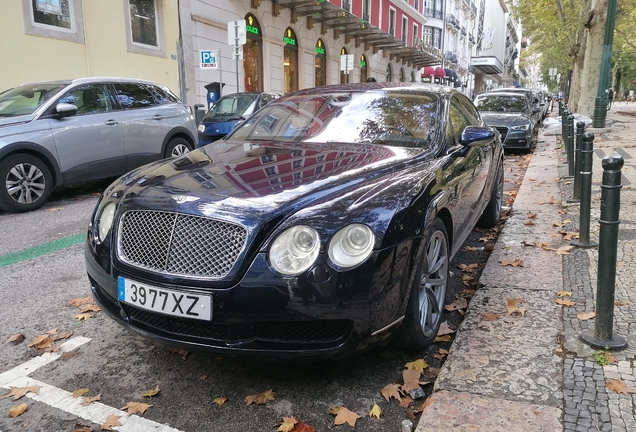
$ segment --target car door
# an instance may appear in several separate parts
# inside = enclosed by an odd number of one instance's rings
[[[126,159],[126,169],[129,171],[142,165],[162,158],[164,139],[171,129],[170,117],[157,101],[148,87],[140,83],[113,83],[112,86],[121,111],[121,118]]]
[[[65,183],[70,183],[119,176],[125,172],[125,154],[122,127],[118,112],[113,109],[106,84],[85,84],[70,89],[57,100],[52,109],[59,103],[68,103],[77,106],[77,114],[72,116],[60,118],[50,115],[50,125]]]
[[[447,133],[447,138],[455,153],[455,165],[454,172],[457,177],[457,209],[456,213],[458,232],[465,233],[470,232],[480,214],[479,209],[479,204],[483,198],[486,183],[489,153],[491,153],[489,146],[472,146],[466,147],[460,144],[461,133],[468,126],[479,125],[474,117],[470,116],[462,106],[458,99],[458,95],[451,97],[448,114],[449,118]]]

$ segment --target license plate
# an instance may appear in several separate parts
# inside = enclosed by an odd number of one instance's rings
[[[186,318],[204,320],[210,321],[212,316],[212,298],[208,295],[200,295],[187,292],[165,289],[128,279],[121,276],[118,279],[118,299],[123,302],[144,309],[155,312]]]

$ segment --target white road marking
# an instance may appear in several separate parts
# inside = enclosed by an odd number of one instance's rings
[[[73,398],[72,393],[49,385],[45,383],[27,377],[39,368],[56,360],[61,357],[62,353],[72,351],[91,340],[89,338],[81,337],[76,337],[60,345],[59,353],[45,353],[26,362],[8,371],[0,373],[0,388],[40,386],[39,394],[29,393],[25,396],[82,418],[93,423],[103,424],[109,415],[121,416],[119,422],[123,425],[112,429],[123,432],[182,432],[177,429],[134,415],[129,415],[124,411],[96,402],[86,406],[81,405],[82,398]]]
[[[6,372],[0,373],[0,387],[6,387],[7,384],[17,378],[27,376],[39,368],[56,360],[65,352],[72,351],[91,340],[89,338],[81,337],[76,337],[60,345],[60,352],[52,353],[45,353],[26,362]]]
[[[125,432],[181,432],[173,428],[136,415],[128,415],[126,411],[120,410],[98,402],[94,402],[87,406],[81,406],[82,398],[73,398],[72,393],[49,385],[40,381],[26,377],[19,377],[10,384],[17,387],[40,386],[39,394],[29,393],[26,396],[36,401],[41,402],[82,418],[93,423],[104,424],[108,416],[113,415],[120,416],[119,422],[123,425],[112,428],[118,431]]]

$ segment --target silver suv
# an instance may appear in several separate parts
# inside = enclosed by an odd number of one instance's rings
[[[27,83],[0,93],[0,210],[22,212],[37,209],[47,201],[55,187],[80,182],[118,176],[147,163],[187,153],[195,147],[197,132],[192,110],[185,105],[167,88],[149,81],[121,78],[93,78],[62,81]]]

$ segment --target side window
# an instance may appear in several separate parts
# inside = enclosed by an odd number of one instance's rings
[[[473,125],[481,125],[481,118],[473,103],[467,98],[461,95],[457,95],[456,99],[459,105],[467,116],[470,121]]]
[[[153,85],[150,85],[146,87],[152,92],[154,97],[157,104],[162,105],[169,104],[174,102],[165,91],[161,88],[157,86]]]
[[[121,84],[115,83],[114,86],[117,99],[123,109],[130,109],[150,107],[156,105],[154,98],[150,91],[142,85],[136,84]]]
[[[67,103],[75,105],[78,108],[77,115],[93,114],[106,112],[111,110],[110,102],[105,85],[101,84],[95,84],[77,87],[73,89],[61,98],[57,103]]]
[[[460,108],[455,100],[452,100],[451,104],[449,108],[449,127],[447,130],[447,138],[449,141],[449,146],[459,145],[460,141],[461,134],[465,127],[470,126],[471,122],[467,118]]]
[[[270,103],[274,100],[274,97],[272,95],[268,94],[263,94],[261,97],[261,99],[259,105],[259,109]]]

